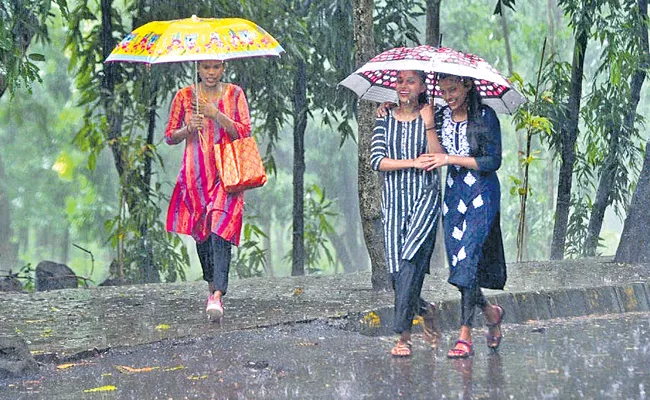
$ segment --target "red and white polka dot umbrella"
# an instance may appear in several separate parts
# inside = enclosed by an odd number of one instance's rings
[[[405,47],[395,48],[381,53],[339,83],[352,90],[362,99],[379,102],[397,102],[397,95],[395,91],[397,72],[404,70],[420,70],[426,72],[427,76],[426,82],[429,95],[434,96],[437,103],[444,104],[437,83],[437,73],[443,73],[472,78],[484,104],[489,106],[499,113],[511,113],[526,100],[511,84],[507,79],[485,60],[475,55],[443,47],[437,48],[425,45],[414,47]]]

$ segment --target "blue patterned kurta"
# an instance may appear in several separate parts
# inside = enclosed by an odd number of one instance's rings
[[[437,172],[411,168],[383,172],[382,209],[382,220],[384,228],[385,254],[389,272],[393,273],[399,271],[400,260],[412,260],[435,225],[440,209],[440,186]],[[391,110],[388,116],[376,120],[371,147],[371,167],[378,171],[381,160],[386,157],[397,160],[404,159],[414,159],[428,151],[424,121],[419,117],[412,121],[402,122],[395,119]]]
[[[493,110],[485,106],[480,112],[480,121],[469,123],[470,129],[467,121],[456,122],[451,119],[451,108],[445,107],[437,112],[437,125],[439,138],[442,146],[449,155],[469,156],[476,157],[479,169],[475,170],[455,165],[448,165],[443,208],[443,224],[445,236],[445,242],[450,269],[449,283],[461,287],[473,287],[477,285],[495,289],[502,289],[506,279],[505,264],[499,219],[500,201],[500,186],[496,172],[501,162],[501,143],[499,123]],[[467,135],[471,128],[474,136]]]

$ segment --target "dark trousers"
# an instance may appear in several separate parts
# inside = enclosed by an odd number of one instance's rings
[[[400,260],[399,271],[391,274],[393,287],[395,295],[395,310],[393,326],[394,331],[399,334],[411,331],[413,319],[416,313],[423,316],[429,311],[429,303],[420,297],[422,287],[425,275],[429,270],[429,265],[435,241],[435,234],[436,231],[435,226],[432,232],[419,249],[412,261]]]
[[[232,244],[226,240],[215,234],[211,233],[209,237],[203,242],[196,242],[196,248],[203,272],[203,279],[208,282],[213,284],[215,291],[221,291],[224,296],[227,291],[229,270],[232,254],[231,255]]]
[[[474,319],[476,307],[483,309],[488,305],[488,303],[483,295],[480,286],[476,285],[473,287],[460,287],[459,290],[461,293],[461,325],[467,326],[471,327]]]

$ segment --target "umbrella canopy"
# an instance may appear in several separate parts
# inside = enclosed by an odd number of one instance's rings
[[[414,47],[403,47],[391,49],[376,56],[342,81],[339,84],[352,90],[362,99],[380,102],[397,102],[397,96],[395,89],[398,70],[420,70],[427,73],[426,83],[428,94],[435,97],[437,103],[444,104],[437,82],[437,73],[443,73],[472,78],[484,104],[489,106],[499,113],[511,113],[520,105],[526,101],[524,97],[512,87],[511,83],[491,65],[478,56],[442,47],[438,48],[425,45]]]
[[[136,29],[129,34],[119,43],[108,57],[105,62],[124,62],[159,63],[191,61],[214,60],[224,61],[233,59],[255,57],[279,56],[284,50],[276,40],[262,28],[250,21],[239,18],[200,18],[194,15],[190,18],[166,21],[152,21]]]

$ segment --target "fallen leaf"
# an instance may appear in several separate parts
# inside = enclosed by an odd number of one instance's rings
[[[172,367],[171,367],[163,369],[163,371],[168,372],[172,371],[181,370],[186,368],[185,366],[179,365],[180,366]]]
[[[118,388],[115,386],[109,385],[105,385],[107,386],[95,387],[97,388],[87,389],[83,391],[86,393],[101,392],[114,391]]]
[[[72,367],[79,366],[83,366],[90,365],[93,363],[87,362],[81,362],[79,363],[68,363],[57,365],[57,367],[56,368],[61,370],[68,369]]]
[[[303,289],[299,287],[295,287],[293,295],[296,296],[298,296],[302,294],[303,293]]]
[[[170,329],[171,326],[166,324],[159,324],[153,329],[164,331]]]
[[[379,327],[380,325],[380,319],[378,315],[374,312],[371,311],[364,316],[362,322],[374,328],[375,327]]]
[[[191,375],[187,377],[187,379],[192,380],[199,380],[204,379],[208,377],[208,375],[203,375],[197,376]]]
[[[149,372],[161,368],[159,367],[151,367],[135,368],[127,366],[123,366],[115,365],[114,366],[119,372],[124,373],[132,373]]]

